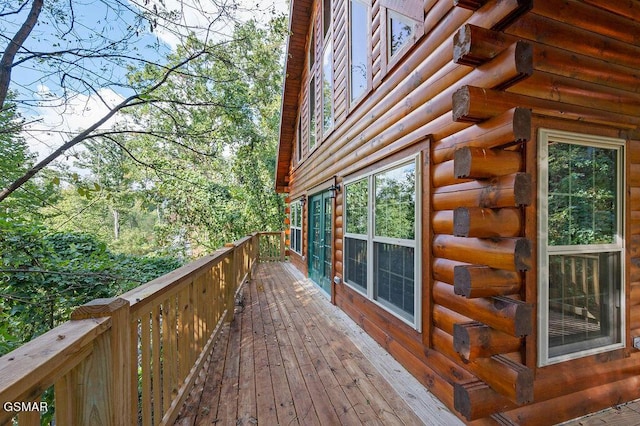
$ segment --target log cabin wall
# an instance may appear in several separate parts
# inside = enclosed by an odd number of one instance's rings
[[[333,179],[342,189],[334,198],[332,275],[339,281],[332,288],[332,299],[454,412],[469,423],[532,424],[555,423],[640,397],[640,352],[633,347],[633,337],[640,337],[640,69],[640,1],[611,2],[604,0],[423,0],[423,34],[400,60],[389,61],[386,52],[387,11],[393,1],[374,0],[369,4],[370,32],[367,93],[355,103],[349,101],[349,9],[347,1],[332,1],[333,84],[333,127],[323,133],[321,107],[316,105],[316,148],[309,149],[309,81],[315,77],[315,97],[321,99],[319,66],[304,65],[297,100],[297,135],[288,140],[303,152],[288,159],[286,171],[277,173],[277,187],[294,200],[311,195],[308,190]],[[625,200],[625,347],[550,365],[538,362],[538,137],[540,129],[551,129],[625,140],[626,175]],[[421,322],[412,326],[344,283],[344,183],[418,153],[422,164],[421,199]],[[309,13],[315,29],[315,57],[322,57],[321,2],[316,2]],[[303,209],[302,256],[292,253],[291,260],[300,269],[307,272],[307,209]],[[306,36],[307,51],[312,37]]]

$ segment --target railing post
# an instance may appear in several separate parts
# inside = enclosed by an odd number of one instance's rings
[[[285,233],[286,232],[282,231],[280,237],[280,261],[284,263],[286,251],[286,247],[285,238],[286,238]]]
[[[225,303],[227,308],[227,312],[226,321],[229,322],[233,321],[234,317],[235,299],[235,290],[237,283],[237,277],[238,273],[236,265],[236,245],[233,243],[228,243],[224,246],[231,249],[228,255],[225,259],[225,264],[226,270],[224,275],[225,285],[226,299]]]
[[[77,382],[68,384],[73,388],[66,398],[73,398],[71,406],[80,407],[82,412],[73,413],[73,424],[93,424],[97,423],[119,425],[135,424],[138,420],[132,417],[134,403],[137,407],[138,395],[131,395],[132,389],[138,389],[132,386],[133,380],[131,376],[132,366],[131,328],[129,302],[121,298],[111,298],[107,299],[97,299],[77,308],[71,315],[72,320],[107,317],[111,317],[111,329],[95,341],[92,355],[85,362],[89,364],[83,369],[84,374],[79,376]],[[60,400],[61,405],[69,405]]]

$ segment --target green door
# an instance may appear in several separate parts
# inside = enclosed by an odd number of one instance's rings
[[[309,265],[309,277],[323,290],[329,295],[331,294],[332,250],[332,201],[329,190],[326,192],[317,194],[310,197],[309,208],[309,255],[308,259]]]

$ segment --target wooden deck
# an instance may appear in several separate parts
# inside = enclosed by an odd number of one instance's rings
[[[198,380],[176,423],[180,425],[248,425],[252,424],[271,425],[350,425],[369,424],[392,425],[456,425],[462,423],[336,307],[331,305],[321,292],[287,263],[263,263],[258,267],[253,280],[244,286],[242,304],[238,307],[235,319],[225,331]]]

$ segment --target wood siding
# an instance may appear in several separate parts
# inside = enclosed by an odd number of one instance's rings
[[[346,285],[333,285],[333,300],[461,418],[469,422],[497,421],[506,424],[527,424],[564,421],[624,401],[640,397],[640,352],[633,347],[633,337],[640,337],[640,39],[640,2],[610,2],[602,0],[498,0],[476,1],[424,0],[424,34],[402,59],[386,70],[383,7],[380,0],[372,0],[370,44],[372,91],[352,109],[348,104],[348,2],[333,0],[334,86],[335,127],[330,134],[318,139],[318,149],[289,171],[287,191],[292,200],[333,179],[340,185],[348,178],[419,152],[422,159],[422,324],[416,329]],[[626,213],[625,348],[544,367],[538,367],[537,212],[537,133],[540,127],[626,139]],[[333,273],[343,283],[344,190],[335,196]],[[303,254],[307,249],[306,210],[303,228]],[[296,254],[293,263],[307,268]],[[305,116],[304,90],[299,94]]]

